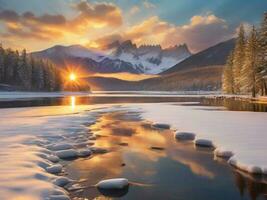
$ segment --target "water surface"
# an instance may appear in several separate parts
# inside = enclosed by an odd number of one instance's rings
[[[98,119],[97,123],[91,126],[90,130],[98,136],[95,142],[95,146],[103,147],[109,149],[109,153],[97,155],[90,158],[76,160],[69,164],[67,168],[67,172],[71,178],[86,180],[83,184],[87,189],[80,191],[71,193],[72,198],[77,197],[81,197],[91,199],[107,199],[111,198],[130,199],[154,199],[205,200],[210,199],[223,200],[228,199],[239,200],[247,200],[266,199],[267,187],[262,178],[249,176],[230,167],[225,160],[214,159],[211,149],[196,149],[191,142],[179,142],[174,139],[172,130],[160,130],[153,127],[150,122],[144,121],[139,118],[139,113],[133,112],[114,112],[110,113],[105,113]],[[122,191],[118,193],[104,193],[91,186],[96,184],[99,180],[120,177],[128,178],[133,183],[128,190]]]

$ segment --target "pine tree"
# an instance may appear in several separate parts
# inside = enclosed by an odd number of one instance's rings
[[[28,68],[28,63],[26,50],[24,49],[21,54],[19,61],[18,67],[18,71],[19,77],[23,87],[24,88],[27,90],[29,90],[31,85],[30,84],[31,78],[29,81],[29,78],[28,73],[29,75]]]
[[[223,91],[228,94],[234,94],[234,82],[233,65],[233,53],[232,51],[228,57],[226,65],[223,72],[222,82],[223,84]]]
[[[239,29],[238,37],[237,38],[235,47],[233,55],[233,64],[234,82],[234,89],[235,93],[240,94],[241,92],[241,74],[242,68],[244,64],[245,52],[245,33],[243,25],[241,25]]]
[[[264,16],[261,26],[259,30],[259,46],[260,50],[259,55],[259,67],[260,73],[262,77],[261,82],[261,94],[263,95],[267,95],[267,13],[265,13]]]
[[[2,46],[2,44],[0,44],[0,82],[3,82],[4,76],[4,60],[5,52]]]
[[[255,97],[259,89],[259,83],[261,79],[261,76],[259,68],[259,61],[258,57],[259,53],[259,45],[258,41],[257,34],[255,27],[253,25],[253,28],[250,34],[246,44],[245,53],[245,60],[244,65],[242,71],[242,77],[241,81],[244,92],[245,91],[251,92],[253,97]]]
[[[60,72],[53,64],[47,61],[45,63],[43,60],[34,58],[30,55],[28,55],[24,49],[20,55],[18,51],[14,51],[11,49],[4,49],[0,43],[0,83],[4,83],[13,85],[18,87],[24,90],[53,91],[57,91],[62,89],[62,82]]]

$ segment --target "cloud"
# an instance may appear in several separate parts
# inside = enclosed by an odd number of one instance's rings
[[[76,20],[81,23],[92,24],[96,24],[100,26],[111,26],[116,27],[122,25],[123,20],[122,19],[122,14],[120,8],[114,5],[115,4],[108,3],[102,2],[104,3],[98,3],[92,4],[85,1],[81,1],[83,2],[79,2],[75,7],[80,13]]]
[[[198,16],[193,16],[191,19],[189,24],[182,26],[178,26],[171,30],[169,30],[162,45],[169,45],[178,42],[187,43],[193,51],[198,51],[206,48],[215,44],[226,40],[234,37],[234,30],[229,28],[226,21],[211,14],[210,15]]]
[[[3,21],[12,22],[17,21],[19,19],[19,15],[14,11],[10,10],[4,10],[0,12],[0,20],[5,20]]]
[[[226,21],[212,14],[207,14],[202,16],[198,15],[192,17],[189,23],[181,26],[177,26],[162,20],[156,16],[151,17],[133,26],[129,27],[122,32],[116,34],[118,39],[119,35],[122,40],[131,40],[139,45],[144,44],[161,44],[165,48],[177,44],[181,44],[186,43],[194,53],[195,52],[200,51],[217,43],[234,37],[235,30],[229,28]],[[107,35],[95,41],[101,41],[101,45],[103,45],[104,41],[111,42],[113,38]],[[108,40],[105,38],[109,38]]]
[[[42,15],[38,16],[32,12],[28,11],[21,14],[11,10],[0,10],[0,22],[2,22],[5,28],[5,29],[0,32],[0,36],[7,38],[28,38],[46,40],[54,40],[65,36],[72,35],[84,35],[88,32],[97,29],[111,28],[118,27],[122,25],[122,17],[121,10],[116,6],[112,4],[108,3],[90,3],[83,1],[75,5],[76,16],[68,20],[65,16],[59,14],[53,15],[47,13]]]

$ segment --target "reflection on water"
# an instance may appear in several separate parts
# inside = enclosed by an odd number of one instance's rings
[[[170,97],[166,96],[160,97],[147,96],[143,97],[134,96],[128,97],[130,96],[122,96],[91,96],[81,97],[77,96],[65,97],[41,98],[25,99],[14,100],[0,101],[0,108],[15,107],[30,107],[34,106],[65,105],[70,105],[73,109],[78,105],[82,105],[103,104],[108,103],[106,104],[125,103],[150,103],[171,102],[175,102],[186,103],[185,105],[189,106],[193,104],[194,106],[197,102],[199,105],[210,106],[222,106],[228,110],[239,111],[248,111],[267,112],[267,103],[263,103],[248,101],[244,101],[232,98],[227,99],[219,98],[209,98],[194,96],[195,97],[185,96],[174,96]],[[191,104],[187,102],[193,102]]]
[[[96,155],[90,158],[76,160],[69,164],[66,171],[72,179],[84,179],[83,185],[89,188],[85,190],[71,193],[71,197],[81,197],[91,199],[118,199],[114,197],[120,197],[120,199],[155,199],[206,200],[212,199],[221,200],[229,199],[256,200],[266,199],[267,188],[263,178],[259,179],[241,173],[234,170],[227,165],[225,161],[214,161],[212,152],[195,149],[191,143],[182,143],[175,141],[171,130],[159,130],[154,128],[147,122],[141,120],[138,113],[134,112],[115,112],[111,113],[103,113],[96,123],[90,127],[91,131],[98,135],[94,145],[109,149],[109,153]],[[133,183],[128,190],[121,191],[120,193],[97,191],[96,187],[90,187],[102,179],[121,177],[129,179]]]
[[[70,99],[70,104],[72,111],[74,111],[76,106],[76,97],[75,96],[71,96]]]

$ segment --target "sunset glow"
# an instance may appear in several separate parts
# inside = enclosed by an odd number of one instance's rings
[[[69,79],[72,81],[75,81],[77,79],[76,74],[72,73],[69,75]]]

